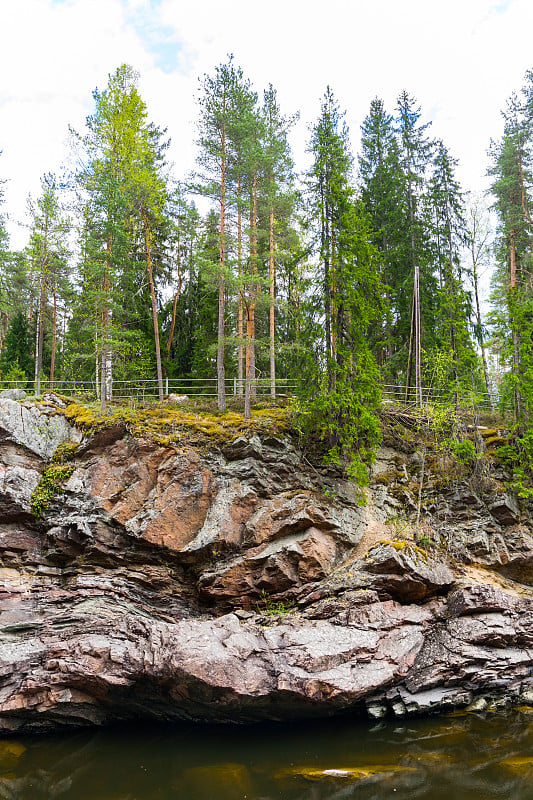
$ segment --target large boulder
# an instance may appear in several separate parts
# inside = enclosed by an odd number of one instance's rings
[[[371,584],[373,588],[384,590],[394,598],[406,603],[419,602],[435,594],[449,589],[455,581],[454,575],[447,565],[426,551],[409,542],[399,542],[381,543],[370,549],[363,561],[363,569],[373,576]]]
[[[0,398],[0,443],[11,442],[20,446],[46,460],[50,459],[59,445],[68,441],[81,441],[83,435],[71,426],[63,416],[45,412],[35,405],[28,407],[8,398]]]

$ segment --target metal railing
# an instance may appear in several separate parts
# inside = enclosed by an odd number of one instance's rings
[[[172,394],[195,398],[213,399],[217,397],[217,378],[195,378],[164,378],[164,393],[167,397]],[[156,379],[113,380],[113,400],[153,401],[158,399],[158,384]],[[51,390],[65,396],[91,400],[98,399],[100,387],[93,381],[70,380],[66,381],[55,381],[52,387],[43,379],[40,383],[41,394]],[[501,400],[497,397],[490,397],[487,393],[473,391],[470,397],[461,397],[459,405],[489,410],[495,407],[502,408]],[[382,400],[409,406],[416,406],[414,391],[406,399],[405,386],[385,384],[382,388]],[[422,404],[446,405],[453,402],[453,392],[446,392],[425,386],[422,390]],[[279,378],[276,381],[276,397],[299,396],[302,392],[301,381]],[[226,396],[231,397],[244,397],[244,381],[240,381],[236,378],[226,378],[225,383]],[[270,378],[257,378],[255,382],[256,397],[265,399],[272,396]],[[0,381],[0,389],[21,388],[29,393],[33,393],[33,381],[7,381]],[[511,404],[504,407],[511,409]]]
[[[457,405],[488,410],[492,410],[496,407],[501,410],[502,404],[500,397],[473,390],[469,394],[460,394]],[[415,389],[411,390],[407,398],[405,386],[391,385],[383,385],[382,390],[382,399],[392,401],[403,405],[416,406]],[[446,392],[432,387],[421,387],[422,404],[446,405],[454,402],[454,394],[452,390]],[[511,404],[504,404],[504,408],[512,408]]]
[[[184,395],[190,398],[217,398],[217,378],[164,378],[163,383],[164,396],[175,395]],[[112,386],[112,395],[114,400],[154,400],[159,396],[157,379],[143,379],[141,380],[114,380]],[[47,380],[40,380],[40,395],[48,391],[53,391],[65,396],[80,397],[95,399],[99,397],[100,386],[94,381],[66,381],[58,380],[54,382],[52,388]],[[300,385],[297,381],[278,378],[276,382],[276,396],[280,397],[296,394]],[[240,381],[236,378],[227,378],[225,382],[226,396],[244,397],[244,381]],[[272,396],[270,379],[256,379],[254,383],[255,395],[261,399]],[[31,394],[34,390],[33,381],[0,381],[0,389],[21,388]]]

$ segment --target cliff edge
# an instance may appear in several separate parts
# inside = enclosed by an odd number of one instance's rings
[[[0,397],[0,731],[26,731],[139,719],[238,722],[358,713],[374,718],[466,708],[480,710],[512,703],[533,704],[533,542],[529,518],[508,490],[503,475],[489,465],[475,480],[459,473],[446,481],[433,464],[420,481],[421,457],[416,441],[391,437],[380,450],[364,506],[355,487],[340,474],[311,466],[283,425],[270,424],[266,413],[252,426],[232,429],[217,439],[198,418],[188,434],[177,412],[161,412],[172,435],[154,435],[145,414],[145,425],[133,425],[127,415],[97,428],[73,414],[52,394],[40,405]]]

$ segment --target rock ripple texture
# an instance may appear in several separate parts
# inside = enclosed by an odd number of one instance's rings
[[[458,567],[408,541],[387,540],[387,520],[398,513],[398,501],[379,484],[364,507],[356,506],[350,486],[338,479],[335,503],[322,494],[322,476],[302,468],[300,455],[288,439],[243,437],[223,450],[202,455],[190,447],[163,447],[143,439],[128,437],[120,427],[85,439],[52,409],[1,399],[0,414],[0,729],[6,731],[49,729],[140,718],[232,722],[362,713],[374,718],[532,700],[533,609],[530,588],[483,568]],[[31,496],[56,447],[66,441],[78,443],[70,475],[38,520],[31,513]],[[527,573],[529,547],[523,527],[506,541],[508,561]],[[372,532],[377,543],[363,547]]]

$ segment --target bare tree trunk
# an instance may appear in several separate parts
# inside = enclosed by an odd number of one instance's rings
[[[219,278],[218,323],[217,368],[217,384],[218,408],[221,412],[226,410],[224,353],[225,349],[225,278],[224,274],[226,257],[225,232],[226,198],[226,133],[223,125],[221,137],[221,148],[222,152],[221,163],[220,206],[219,249],[219,267],[220,271]]]
[[[57,339],[57,294],[55,285],[54,284],[53,295],[53,306],[52,329],[52,337],[51,360],[50,369],[49,388],[54,389],[56,355]]]
[[[35,385],[35,394],[40,396],[41,390],[41,376],[43,361],[44,327],[44,321],[46,305],[46,277],[47,255],[45,252],[41,267],[41,274],[39,302],[37,312],[36,337],[35,342],[35,371],[34,375]]]
[[[275,271],[274,246],[274,209],[271,203],[269,218],[269,278],[270,284],[269,291],[270,297],[269,320],[270,358],[270,394],[274,400],[276,396],[276,375],[275,352],[275,280],[276,276]]]
[[[411,390],[412,376],[413,358],[415,347],[416,310],[415,307],[415,288],[413,283],[412,307],[409,346],[407,368],[406,373],[405,396],[406,403],[409,399],[410,391]]]
[[[245,419],[251,419],[251,404],[253,381],[254,376],[252,370],[252,350],[251,345],[253,338],[253,312],[251,306],[246,303],[246,356],[245,360],[246,364],[245,377],[245,404],[244,413]]]
[[[97,309],[95,306],[95,329],[94,333],[95,351],[95,379],[96,395],[98,400],[100,400],[101,393],[100,376],[100,355],[98,351],[98,320]]]
[[[422,390],[421,367],[421,319],[420,298],[419,275],[419,268],[417,264],[415,271],[416,301],[416,364],[415,368],[416,382],[416,389],[417,405],[422,407]]]
[[[177,260],[178,276],[178,285],[174,296],[170,331],[168,337],[166,347],[168,355],[170,354],[175,328],[177,308],[177,304],[182,292],[181,254],[181,247],[179,239],[178,241],[178,256]]]
[[[143,210],[142,215],[144,231],[145,247],[145,253],[151,298],[154,335],[154,339],[156,358],[156,364],[158,387],[158,393],[159,401],[163,402],[164,397],[162,369],[160,345],[157,305],[153,275],[152,252],[151,241],[152,243],[152,234],[147,213]]]
[[[243,290],[242,284],[243,276],[242,253],[242,219],[241,196],[241,178],[239,174],[238,180],[237,193],[237,247],[238,253],[237,257],[238,263],[239,290],[238,303],[238,309],[237,332],[238,339],[237,358],[237,392],[242,397],[244,385],[244,349],[243,345],[244,325]]]
[[[486,355],[482,324],[478,286],[478,278],[476,258],[473,241],[471,247],[473,272],[472,274],[476,307],[476,315],[478,335],[478,340],[481,351],[485,386],[491,408],[494,411],[494,405],[490,388]]]
[[[324,272],[324,288],[325,337],[326,365],[328,380],[328,391],[332,391],[334,384],[334,371],[332,363],[332,316],[331,293],[330,264],[330,251],[329,210],[324,195],[323,185],[321,184],[320,188],[321,202],[321,254],[323,262]]]
[[[109,306],[109,300],[111,284],[110,283],[110,273],[112,249],[112,243],[111,234],[108,234],[106,241],[106,268],[102,283],[103,304],[102,308],[101,317],[102,348],[101,353],[100,386],[100,406],[103,413],[106,409],[106,404],[112,400],[112,349],[110,343],[110,330],[112,319],[112,312]]]
[[[257,291],[257,286],[255,282],[257,275],[257,172],[255,168],[252,183],[252,197],[250,226],[251,230],[250,239],[250,249],[251,271],[252,275],[251,282],[251,301],[248,306],[247,311],[247,346],[249,348],[250,375],[249,376],[251,397],[256,397],[257,393],[256,378],[255,351],[255,315]]]
[[[411,388],[413,363],[414,361],[415,375],[415,400],[417,407],[422,405],[421,355],[421,319],[420,306],[419,283],[419,267],[415,266],[414,273],[413,294],[410,337],[405,394],[405,400],[408,400]]]
[[[519,339],[516,320],[516,310],[515,306],[516,302],[517,273],[516,264],[516,246],[515,241],[516,233],[513,229],[510,234],[510,285],[512,309],[512,313],[511,317],[512,321],[513,355],[513,373],[516,379],[518,377],[520,366]],[[515,417],[517,422],[521,415],[521,398],[517,384],[517,380],[515,380],[514,395]]]

